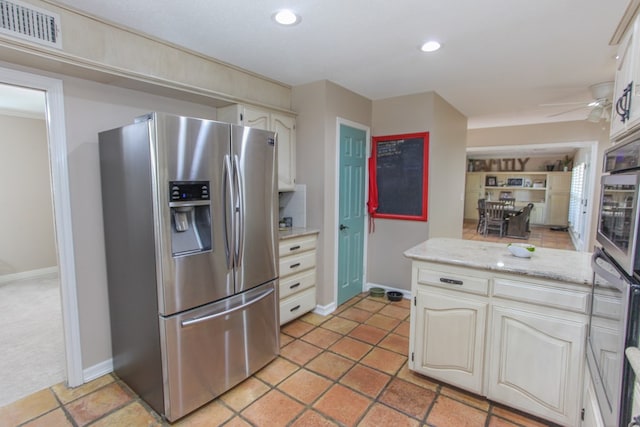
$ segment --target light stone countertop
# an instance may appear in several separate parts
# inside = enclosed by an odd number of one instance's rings
[[[318,234],[320,230],[298,227],[293,227],[285,230],[279,230],[279,240],[284,240],[297,237],[314,234]]]
[[[427,261],[506,273],[519,274],[527,276],[587,285],[592,282],[591,253],[537,247],[531,258],[518,258],[511,254],[507,248],[507,243],[498,243],[484,242],[451,238],[433,238],[405,251],[404,255],[409,258],[420,261]]]

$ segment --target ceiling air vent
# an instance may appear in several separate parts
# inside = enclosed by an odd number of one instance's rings
[[[62,48],[60,36],[60,16],[49,11],[15,0],[10,1],[6,0],[0,0],[0,33],[16,37],[52,47]]]

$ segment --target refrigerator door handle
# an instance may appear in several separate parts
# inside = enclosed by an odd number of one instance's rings
[[[270,295],[274,292],[274,288],[270,288],[269,290],[250,300],[236,307],[233,307],[223,311],[187,320],[181,322],[182,328],[186,327],[203,322],[215,319],[243,309],[260,301]]]
[[[234,217],[238,219],[235,223],[236,230],[235,252],[235,264],[237,268],[242,265],[242,261],[244,241],[244,224],[245,220],[244,209],[244,188],[240,171],[240,165],[238,156],[234,154],[234,166],[235,184],[237,200],[237,211]]]
[[[229,154],[224,156],[223,171],[222,200],[223,207],[222,210],[223,219],[224,237],[225,250],[227,269],[230,270],[233,266],[233,255],[234,251],[233,242],[229,237],[229,225],[230,221],[229,217],[230,209],[227,203],[229,201],[230,206],[234,207],[234,197],[232,191],[232,168]],[[232,222],[231,234],[233,237],[234,233],[233,224]]]

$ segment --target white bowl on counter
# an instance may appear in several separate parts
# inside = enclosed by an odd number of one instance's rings
[[[511,243],[507,245],[508,249],[514,256],[524,258],[530,258],[535,250],[535,246],[531,244],[517,243]]]

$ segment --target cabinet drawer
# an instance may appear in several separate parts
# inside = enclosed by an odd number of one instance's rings
[[[488,295],[489,280],[485,278],[474,277],[452,272],[442,272],[428,269],[418,268],[417,277],[418,284],[425,285],[432,285],[449,289],[462,291],[482,295]]]
[[[281,257],[279,262],[280,276],[281,279],[302,271],[315,267],[316,263],[315,250],[310,252],[305,252],[298,255],[292,256]]]
[[[280,295],[279,293],[280,300],[282,300],[289,296],[313,286],[316,284],[316,272],[314,268],[285,278],[280,281],[279,287]]]
[[[555,287],[548,287],[541,284],[517,281],[500,278],[495,278],[494,283],[493,296],[519,301],[586,314],[588,309],[589,299],[589,293],[567,290]]]
[[[316,291],[315,286],[302,292],[296,294],[280,302],[280,323],[281,325],[300,316],[301,315],[314,309],[316,304]]]
[[[311,250],[316,248],[317,239],[315,235],[308,235],[284,240],[280,241],[279,246],[279,253],[280,257],[288,256],[288,255],[306,251]]]

